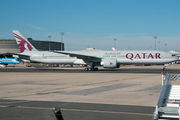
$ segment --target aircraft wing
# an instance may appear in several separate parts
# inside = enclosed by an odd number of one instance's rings
[[[79,59],[85,59],[83,60],[90,59],[88,60],[92,59],[90,60],[95,59],[101,59],[101,57],[99,57],[88,55],[83,54],[79,53],[66,52],[62,51],[53,51],[56,53],[68,55],[71,57],[77,57]]]

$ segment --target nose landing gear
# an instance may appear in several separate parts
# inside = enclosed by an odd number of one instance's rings
[[[164,64],[163,71],[166,71],[168,69],[166,67],[170,64]]]

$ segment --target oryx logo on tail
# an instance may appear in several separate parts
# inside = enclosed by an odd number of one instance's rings
[[[23,53],[25,51],[33,51],[31,50],[36,51],[36,47],[35,49],[34,47],[29,41],[24,38],[18,30],[13,30],[13,33],[15,37],[17,43],[21,53]]]
[[[31,46],[28,42],[21,37],[15,33],[14,34],[15,38],[19,39],[18,43],[19,41],[18,45],[21,53],[23,53],[25,50],[32,51],[33,48]]]

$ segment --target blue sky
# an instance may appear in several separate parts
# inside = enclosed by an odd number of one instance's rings
[[[80,50],[84,49],[88,47],[93,47],[97,49],[110,50],[114,45],[114,38],[116,38],[116,48],[119,50],[129,49],[132,50],[140,50],[155,49],[155,41],[153,36],[157,36],[157,41],[160,41],[160,43],[157,42],[156,47],[165,52],[165,44],[167,44],[166,51],[175,50],[180,52],[180,7],[179,9],[180,1],[178,0],[1,0],[0,15],[0,39],[14,39],[12,32],[12,30],[19,30],[25,37],[29,37],[35,40],[49,40],[47,36],[51,35],[51,41],[61,41],[60,32],[65,32],[63,37],[63,41],[65,44],[65,50]]]

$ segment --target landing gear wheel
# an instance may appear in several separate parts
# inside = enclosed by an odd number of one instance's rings
[[[83,70],[90,71],[88,70],[93,71],[97,71],[99,69],[97,68],[86,68]]]
[[[168,69],[164,68],[162,69],[165,71]]]
[[[94,71],[96,69],[92,68],[91,67],[91,71]]]
[[[86,71],[89,71],[89,68],[85,68]]]
[[[97,71],[98,70],[97,66],[96,68],[91,68],[91,71]]]

